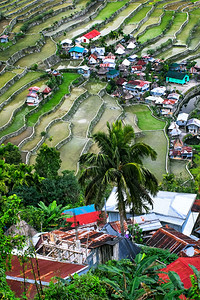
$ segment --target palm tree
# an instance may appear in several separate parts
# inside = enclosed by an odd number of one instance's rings
[[[133,211],[138,213],[142,211],[142,209],[148,210],[149,204],[152,205],[152,200],[149,194],[155,195],[158,188],[158,184],[154,175],[142,165],[142,159],[149,156],[152,160],[156,159],[156,152],[149,146],[143,143],[133,143],[135,135],[132,126],[128,125],[122,126],[122,121],[117,121],[110,126],[107,122],[108,134],[101,132],[99,132],[93,135],[93,139],[97,143],[100,150],[98,154],[91,153],[83,154],[80,158],[80,164],[83,168],[79,181],[83,187],[86,185],[85,192],[86,204],[90,203],[94,200],[96,207],[102,208],[103,204],[103,196],[108,185],[117,185],[117,194],[118,206],[120,215],[121,233],[124,234],[123,222],[126,218],[126,213],[125,209],[126,205],[130,206],[133,210]]]

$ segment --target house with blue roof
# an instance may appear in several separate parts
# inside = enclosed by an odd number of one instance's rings
[[[76,59],[82,59],[85,53],[87,53],[87,49],[83,48],[84,47],[74,46],[76,47],[72,47],[69,51],[69,55],[70,53],[71,58]]]

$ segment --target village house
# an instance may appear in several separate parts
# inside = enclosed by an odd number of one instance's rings
[[[2,43],[6,43],[10,40],[9,39],[8,35],[4,35],[0,36],[0,42]]]
[[[149,81],[135,80],[129,80],[131,81],[127,81],[129,82],[123,85],[123,87],[124,89],[129,91],[131,93],[136,96],[144,94],[147,90],[148,92],[150,88],[150,83]]]
[[[199,120],[195,118],[191,118],[193,119],[189,119],[187,122],[186,127],[189,133],[193,134],[194,135],[198,135],[200,132],[200,120]]]
[[[89,64],[97,64],[98,63],[98,59],[96,55],[95,54],[91,54],[88,59]]]
[[[101,59],[104,58],[105,52],[105,47],[93,47],[95,48],[91,48],[91,54],[95,53],[97,56],[97,57]]]
[[[26,102],[28,106],[37,106],[39,103],[40,102],[39,93],[40,88],[36,86],[32,87],[31,87],[27,90],[29,90],[29,92],[26,98]]]
[[[189,82],[189,77],[186,73],[182,73],[174,71],[168,71],[168,72],[166,76],[166,82],[170,82],[180,84],[184,84],[188,82]]]
[[[159,97],[165,95],[166,91],[166,87],[157,87],[155,88],[150,91],[150,94],[153,96],[155,96]]]
[[[61,43],[62,49],[68,50],[67,49],[72,46],[73,43],[71,39],[65,39],[61,41]]]
[[[173,143],[172,149],[171,147],[169,153],[170,158],[179,159],[192,159],[193,153],[192,147],[186,146],[184,146],[182,141],[179,139],[179,135],[181,134],[177,134],[176,137],[177,138]],[[175,138],[175,135],[174,136]]]
[[[36,253],[43,255],[44,257],[48,257],[65,261],[71,263],[87,264],[90,266],[88,267],[97,266],[98,264],[102,264],[109,260],[114,259],[119,260],[119,245],[120,237],[108,234],[101,231],[91,230],[87,228],[83,229],[79,228],[68,230],[60,228],[59,230],[54,230],[54,231],[42,234],[36,246]]]
[[[82,47],[76,46],[71,48],[70,47],[69,53],[72,59],[82,59],[87,52],[87,49],[86,49]]]
[[[119,76],[119,70],[113,69],[114,70],[109,70],[107,74],[106,73],[107,79],[113,79]]]
[[[82,75],[83,77],[88,78],[90,77],[90,68],[86,65],[82,66],[81,65],[78,69],[78,73]]]
[[[183,284],[185,289],[187,289],[191,288],[192,284],[191,277],[194,273],[191,267],[190,268],[191,265],[195,267],[196,269],[200,271],[200,259],[199,255],[192,257],[180,257],[176,260],[167,266],[167,267],[160,270],[163,273],[159,273],[159,275],[160,279],[165,281],[166,282],[169,280],[168,273],[170,271],[176,272],[179,276]],[[190,256],[190,250],[192,255],[193,253],[193,249],[189,247],[185,249],[187,250],[188,256]],[[178,298],[180,299],[184,299],[183,297],[183,295]]]
[[[179,137],[182,132],[181,131],[179,128],[180,127],[176,124],[177,123],[173,121],[168,128],[168,132],[169,134],[172,138],[177,137]]]
[[[190,114],[184,113],[180,113],[178,116],[176,121],[177,125],[182,126],[186,126],[189,115]]]
[[[129,56],[127,59],[131,62],[136,62],[138,57],[136,54],[132,54],[134,55]]]
[[[100,32],[95,29],[91,31],[84,35],[79,38],[76,39],[77,42],[82,43],[89,43],[91,39],[92,40],[96,40],[101,34]]]

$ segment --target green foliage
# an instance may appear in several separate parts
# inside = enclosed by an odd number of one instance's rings
[[[12,291],[8,285],[6,280],[6,276],[5,271],[4,269],[0,268],[0,299],[13,300],[19,300],[19,298],[16,298],[14,292],[12,292]]]
[[[7,195],[13,191],[16,187],[26,185],[28,186],[33,185],[33,186],[39,184],[43,178],[40,178],[37,173],[32,173],[33,169],[33,167],[32,166],[28,166],[25,164],[21,163],[17,165],[12,164],[12,165],[6,163],[2,160],[0,160],[0,194],[3,195]]]
[[[12,251],[14,247],[20,248],[23,246],[24,238],[23,236],[15,235],[16,236],[6,235],[4,234],[4,230],[10,226],[17,223],[18,219],[19,211],[20,199],[15,195],[9,197],[5,197],[5,196],[0,199],[0,209],[0,243],[0,270],[3,269],[4,271],[11,268],[11,263]],[[1,287],[1,282],[0,284],[0,289]]]
[[[141,246],[141,253],[145,253],[146,256],[149,257],[156,255],[158,256],[159,261],[165,264],[169,264],[178,259],[178,256],[174,253],[170,253],[170,251],[168,250],[145,246]]]
[[[47,231],[65,226],[66,223],[65,218],[63,218],[62,212],[70,207],[67,206],[62,208],[62,205],[57,205],[56,201],[54,201],[47,206],[41,201],[40,201],[37,207],[30,206],[23,210],[22,209],[21,217],[29,224],[39,231]]]
[[[136,243],[142,243],[143,241],[143,237],[142,230],[138,224],[132,224],[134,225],[129,225],[128,227],[129,233],[130,231],[132,241],[134,241]]]
[[[175,177],[175,175],[173,174],[166,174],[164,175],[163,176],[163,180],[160,186],[159,187],[160,190],[175,192],[190,193],[196,193],[196,187],[194,181],[191,179],[186,181],[185,179],[180,176],[181,177]]]
[[[116,88],[116,83],[112,78],[108,83],[106,87],[106,90],[108,94],[112,94],[112,91],[113,93]]]
[[[14,164],[16,165],[22,162],[21,155],[19,150],[18,147],[10,143],[9,143],[6,145],[2,144],[0,147],[0,159],[4,160],[6,164],[7,163],[10,164]]]
[[[78,183],[77,179],[72,171],[68,171],[66,170],[60,175],[55,178],[46,178],[36,185],[22,185],[18,186],[12,190],[12,194],[14,193],[18,195],[22,200],[23,205],[26,207],[30,205],[35,206],[40,202],[38,201],[43,201],[47,206],[51,203],[56,200],[58,205],[60,204],[64,206],[68,205],[72,207],[81,206],[83,203],[83,199],[82,192]]]
[[[48,288],[44,289],[44,300],[67,300],[65,299],[72,300],[78,300],[82,299],[87,300],[105,300],[109,299],[106,293],[106,288],[102,284],[101,280],[96,276],[89,274],[87,274],[80,276],[76,274],[72,277],[71,276],[70,283],[66,280],[59,279],[57,283],[55,285],[53,281],[52,281],[49,286]],[[37,296],[36,299],[38,299]]]
[[[38,68],[38,64],[36,63],[32,65],[30,69],[34,71],[36,71]]]
[[[153,203],[148,192],[154,195],[157,191],[157,181],[154,175],[150,171],[143,167],[142,159],[145,157],[149,157],[152,159],[156,159],[156,152],[149,146],[143,143],[133,143],[134,136],[135,138],[133,127],[129,125],[123,126],[121,121],[117,121],[111,125],[107,123],[108,134],[103,132],[99,132],[93,135],[93,139],[97,144],[100,151],[98,154],[91,153],[83,154],[80,158],[80,163],[83,168],[79,181],[85,188],[85,197],[87,203],[95,203],[99,207],[104,204],[103,197],[106,189],[108,185],[113,184],[117,186],[117,198],[120,215],[121,231],[123,235],[123,221],[125,217],[125,203],[124,194],[126,194],[126,203],[132,208],[134,212],[141,212],[142,209],[148,210],[147,202],[149,206]]]
[[[58,170],[60,169],[61,163],[60,154],[56,149],[52,147],[48,147],[47,144],[43,144],[42,147],[41,147],[36,159],[35,169],[36,171],[39,175],[40,176],[47,178],[55,178],[58,174]]]

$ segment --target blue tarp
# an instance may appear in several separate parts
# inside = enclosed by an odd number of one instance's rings
[[[62,213],[67,214],[68,214],[73,216],[75,213],[76,217],[78,215],[85,214],[89,213],[94,212],[96,211],[94,205],[95,204],[90,205],[81,207],[74,208],[66,210]]]

